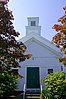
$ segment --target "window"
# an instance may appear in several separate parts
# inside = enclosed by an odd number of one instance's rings
[[[36,26],[36,21],[31,21],[31,26]]]
[[[15,75],[18,75],[18,69],[12,69],[12,73]]]
[[[48,69],[48,74],[53,73],[53,69]]]

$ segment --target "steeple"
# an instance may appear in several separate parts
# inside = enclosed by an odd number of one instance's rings
[[[26,35],[31,35],[29,34],[34,33],[38,35],[41,35],[41,26],[39,26],[39,17],[29,17],[27,18],[28,20],[28,26],[26,26]]]

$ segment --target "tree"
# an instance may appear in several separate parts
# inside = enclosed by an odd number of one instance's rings
[[[58,24],[55,24],[52,28],[56,30],[57,34],[52,38],[52,43],[56,44],[56,46],[60,48],[60,49],[64,54],[64,56],[60,58],[59,57],[59,61],[63,63],[65,67],[66,65],[66,6],[63,8],[65,12],[64,16],[60,17],[58,20],[58,22],[60,22],[59,26]]]
[[[9,10],[7,5],[9,0],[1,0],[0,3],[0,71],[2,71],[7,70],[7,71],[12,67],[18,67],[19,65],[19,61],[25,61],[23,60],[28,59],[33,55],[30,54],[24,55],[24,51],[25,52],[27,48],[26,47],[22,42],[19,42],[14,38],[19,36],[19,33],[15,31],[12,21],[13,20],[14,20],[12,13],[13,12]]]
[[[45,87],[44,88],[42,92],[42,96],[45,97],[42,99],[66,99],[66,72],[65,74],[62,70],[62,72],[55,72],[50,74],[49,73],[45,79],[44,77],[43,83]]]
[[[8,5],[7,5],[9,1],[10,0],[0,0],[0,98],[3,97],[5,99],[5,97],[7,97],[12,94],[12,93],[15,89],[17,83],[17,79],[20,75],[19,74],[17,75],[12,74],[11,68],[14,67],[14,68],[19,67],[19,62],[21,61],[25,61],[25,59],[29,59],[32,55],[30,54],[24,55],[24,51],[25,52],[27,48],[22,42],[18,42],[16,39],[17,36],[18,38],[19,34],[20,33],[16,32],[16,30],[14,28],[12,21],[13,20],[14,20],[12,13],[13,12],[8,9]]]

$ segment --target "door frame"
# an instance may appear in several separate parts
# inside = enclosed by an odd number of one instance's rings
[[[27,84],[27,68],[30,67],[38,67],[39,69],[39,78],[40,88],[41,86],[41,67],[39,66],[26,66],[25,71],[26,72],[25,75],[25,84]],[[28,89],[35,89],[33,88],[27,88],[27,86],[25,87]],[[38,89],[37,87],[36,89]]]

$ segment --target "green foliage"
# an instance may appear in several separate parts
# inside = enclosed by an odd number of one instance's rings
[[[6,97],[12,94],[12,93],[16,87],[17,81],[17,77],[15,76],[12,75],[14,74],[9,74],[9,73],[5,71],[6,72],[0,73],[0,97]]]
[[[62,72],[53,72],[55,73],[48,74],[48,75],[43,81],[44,86],[45,84],[45,88],[43,90],[42,94],[45,99],[66,99],[66,73]]]

